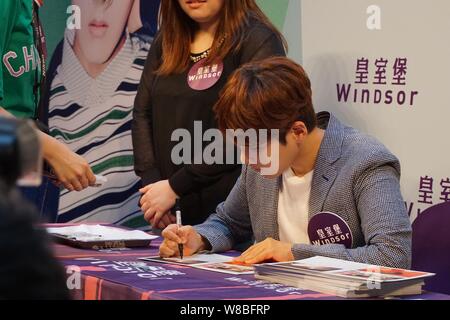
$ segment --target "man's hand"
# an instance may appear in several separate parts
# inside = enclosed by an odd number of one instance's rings
[[[141,209],[144,214],[144,218],[156,228],[162,226],[163,228],[167,226],[167,222],[175,222],[172,216],[168,214],[169,210],[175,205],[177,196],[169,184],[168,180],[163,180],[152,184],[148,185],[140,190],[142,196],[140,201]],[[161,224],[161,219],[163,223]]]
[[[70,191],[81,191],[87,187],[95,185],[96,179],[89,165],[85,159],[73,152],[65,145],[53,138],[39,131],[38,133],[42,148],[44,158],[50,165],[55,173],[58,180],[55,184],[62,185]],[[0,106],[0,116],[12,117],[14,116],[1,107]]]
[[[40,137],[43,150],[43,154],[45,159],[51,166],[58,180],[64,187],[70,191],[81,191],[87,187],[95,185],[96,179],[89,165],[85,159],[70,150],[67,146],[53,138],[39,131],[39,137]]]
[[[200,234],[196,232],[192,226],[185,226],[179,227],[178,225],[172,224],[165,229],[162,233],[164,240],[161,245],[159,251],[160,257],[178,257],[179,253],[178,244],[183,244],[183,256],[189,256],[194,254],[205,249],[205,245]]]
[[[263,241],[252,246],[247,250],[239,257],[234,260],[239,263],[254,264],[263,262],[267,260],[273,260],[278,262],[289,261],[295,260],[292,251],[292,244],[279,241],[275,240],[271,238],[267,238],[267,239]]]

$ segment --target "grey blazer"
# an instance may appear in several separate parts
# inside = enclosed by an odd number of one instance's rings
[[[377,140],[341,123],[332,115],[326,112],[318,113],[319,127],[326,129],[315,166],[310,194],[309,211],[310,218],[320,212],[329,211],[337,214],[347,221],[353,234],[353,247],[348,249],[342,244],[326,244],[321,246],[309,244],[294,244],[292,251],[295,259],[303,259],[318,255],[329,257],[392,267],[409,268],[411,263],[411,225],[399,187],[400,167],[398,159],[393,155]],[[210,242],[213,252],[227,251],[237,244],[254,239],[259,242],[269,237],[279,240],[279,234],[277,218],[279,189],[281,184],[281,178],[270,179],[262,176],[248,166],[243,166],[241,175],[227,199],[217,207],[216,213],[201,225],[195,226],[196,230]]]

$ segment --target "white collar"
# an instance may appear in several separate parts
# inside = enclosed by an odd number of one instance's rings
[[[92,103],[103,103],[114,94],[124,77],[128,72],[134,60],[137,48],[132,42],[128,33],[127,34],[125,43],[118,53],[103,72],[97,78],[92,78],[85,70],[78,59],[73,49],[73,45],[75,37],[75,30],[66,29],[64,40],[62,62],[58,70],[65,87],[72,98],[83,106],[88,106]]]

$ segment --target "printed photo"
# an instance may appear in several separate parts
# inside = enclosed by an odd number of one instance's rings
[[[253,267],[235,264],[230,262],[227,262],[223,263],[216,263],[204,264],[193,266],[200,269],[218,272],[233,274],[251,274],[255,271],[253,271]]]
[[[370,269],[371,268],[360,269],[360,271],[370,273],[380,274],[389,276],[392,278],[394,277],[399,279],[404,278],[408,278],[408,279],[417,277],[422,276],[428,274],[425,272],[414,271],[403,269],[389,268],[383,267],[378,268]]]
[[[71,4],[80,8],[80,29],[65,28],[63,36],[52,55],[47,80],[50,94],[43,100],[48,109],[50,134],[86,160],[95,174],[105,177],[107,182],[96,188],[88,188],[80,192],[70,192],[64,189],[59,192],[58,208],[56,222],[101,222],[148,230],[149,226],[144,220],[139,205],[141,181],[134,171],[134,157],[132,147],[131,126],[134,101],[143,69],[156,29],[159,0],[123,0],[119,1],[71,0]]]

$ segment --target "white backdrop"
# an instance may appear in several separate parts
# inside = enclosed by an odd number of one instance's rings
[[[301,60],[312,81],[315,109],[332,111],[344,122],[378,138],[400,159],[402,167],[401,187],[412,222],[422,210],[450,199],[450,109],[449,105],[450,97],[450,1],[446,0],[301,0]],[[353,98],[356,88],[358,97]],[[344,93],[348,93],[346,101]]]

